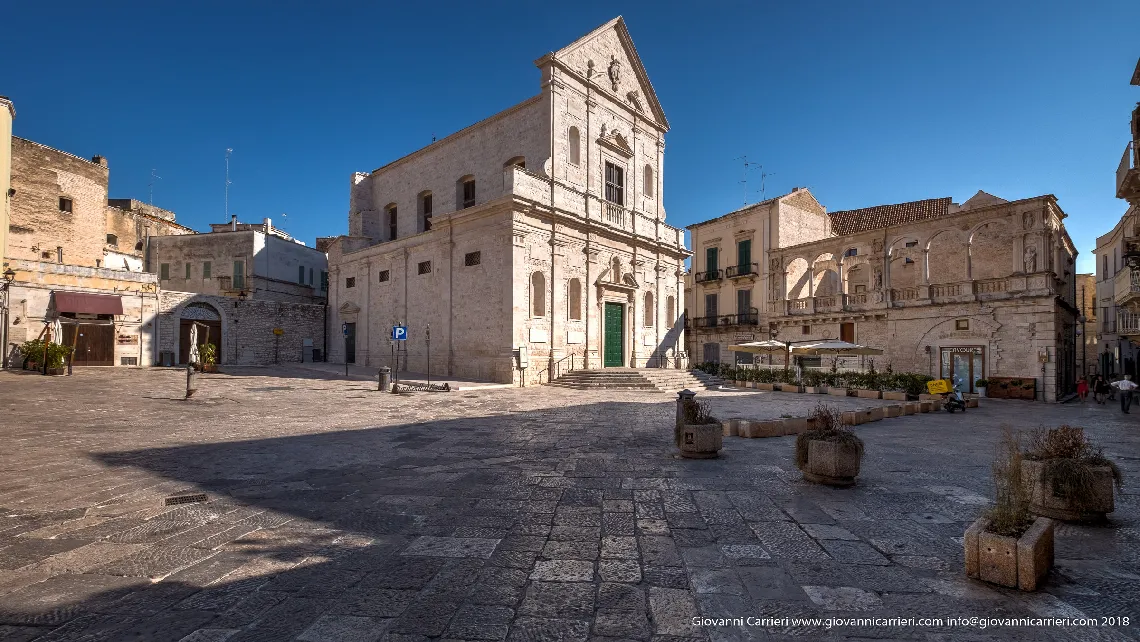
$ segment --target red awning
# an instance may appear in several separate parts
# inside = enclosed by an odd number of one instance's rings
[[[53,291],[56,312],[84,313],[97,314],[122,315],[123,311],[121,297],[117,295],[105,295],[71,292]]]

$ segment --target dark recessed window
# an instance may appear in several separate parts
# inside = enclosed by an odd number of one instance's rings
[[[622,168],[610,162],[605,162],[605,197],[608,202],[620,205],[624,205],[624,172]]]
[[[432,270],[431,261],[424,261],[418,263],[418,274],[421,275],[430,273]]]
[[[184,272],[185,276],[183,277],[186,279],[190,279],[191,277],[191,263],[187,262],[185,265]]]
[[[118,240],[116,234],[106,234],[106,243],[112,246],[117,247]]]
[[[464,209],[475,205],[476,192],[475,189],[475,179],[470,179],[462,182],[462,205]]]
[[[481,254],[480,250],[475,252],[470,252],[465,254],[465,266],[475,266],[480,265],[481,261]]]
[[[345,281],[345,287],[347,288],[351,288],[355,287],[355,277],[347,277]]]
[[[805,335],[809,335],[811,332],[811,326],[809,325],[805,325],[801,326],[801,334]]]
[[[378,282],[388,282],[390,279],[390,270],[381,270],[378,274]]]
[[[169,280],[170,267],[169,263],[161,263],[160,266],[160,280]]]
[[[73,204],[72,199],[64,197],[59,197],[59,209],[61,212],[72,213],[73,211]]]
[[[957,319],[956,322],[956,330],[969,330],[969,319]]]
[[[857,256],[858,252],[857,248],[850,248],[845,251],[844,256],[847,257]]]

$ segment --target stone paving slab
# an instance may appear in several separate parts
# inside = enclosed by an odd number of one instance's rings
[[[828,629],[784,618],[759,626],[693,626],[692,617],[1133,617],[1140,607],[1140,495],[1125,487],[1108,527],[1064,526],[1057,529],[1057,566],[1038,593],[1022,594],[970,581],[963,574],[961,534],[990,496],[989,462],[1004,423],[1024,428],[1063,423],[1083,425],[1133,479],[1140,473],[1136,420],[1105,407],[990,400],[964,414],[935,413],[861,425],[868,452],[857,486],[839,490],[805,483],[792,464],[792,437],[726,440],[720,460],[682,461],[672,456],[673,403],[659,394],[532,388],[398,396],[371,394],[360,383],[263,369],[207,376],[194,401],[181,401],[178,374],[162,370],[80,370],[70,379],[0,375],[0,396],[37,401],[6,405],[0,456],[0,639],[369,640],[424,642],[431,640],[630,640],[667,642],[808,639],[986,640],[1138,639],[1135,626],[1081,631],[1036,627],[974,629],[950,626]],[[800,416],[821,400],[847,410],[877,401],[754,391],[700,392],[723,416]],[[165,507],[164,496],[205,491],[206,503]]]

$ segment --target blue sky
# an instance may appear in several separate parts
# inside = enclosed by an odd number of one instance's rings
[[[179,221],[199,229],[224,219],[224,156],[232,147],[230,211],[251,222],[268,216],[311,245],[314,237],[346,232],[349,174],[370,170],[537,93],[540,79],[531,62],[622,13],[670,121],[664,177],[668,222],[679,227],[740,207],[746,199],[741,155],[764,166],[767,197],[806,185],[830,211],[949,195],[960,203],[979,188],[1011,200],[1052,192],[1068,215],[1067,226],[1081,253],[1080,270],[1089,272],[1095,237],[1109,230],[1127,207],[1113,197],[1113,174],[1129,134],[1129,116],[1140,90],[1127,84],[1140,52],[1134,30],[1135,0],[1081,3],[1061,2],[723,2],[569,3],[322,3],[280,2],[16,3],[5,9],[5,66],[0,75],[0,92],[16,102],[15,134],[86,157],[105,154],[111,167],[111,197],[147,200],[151,170],[158,170],[153,203],[177,212]],[[759,169],[749,179],[747,201],[759,200]]]

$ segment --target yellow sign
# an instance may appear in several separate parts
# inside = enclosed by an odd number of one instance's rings
[[[273,330],[273,334],[280,336],[284,334],[284,330],[281,328],[274,328]]]

